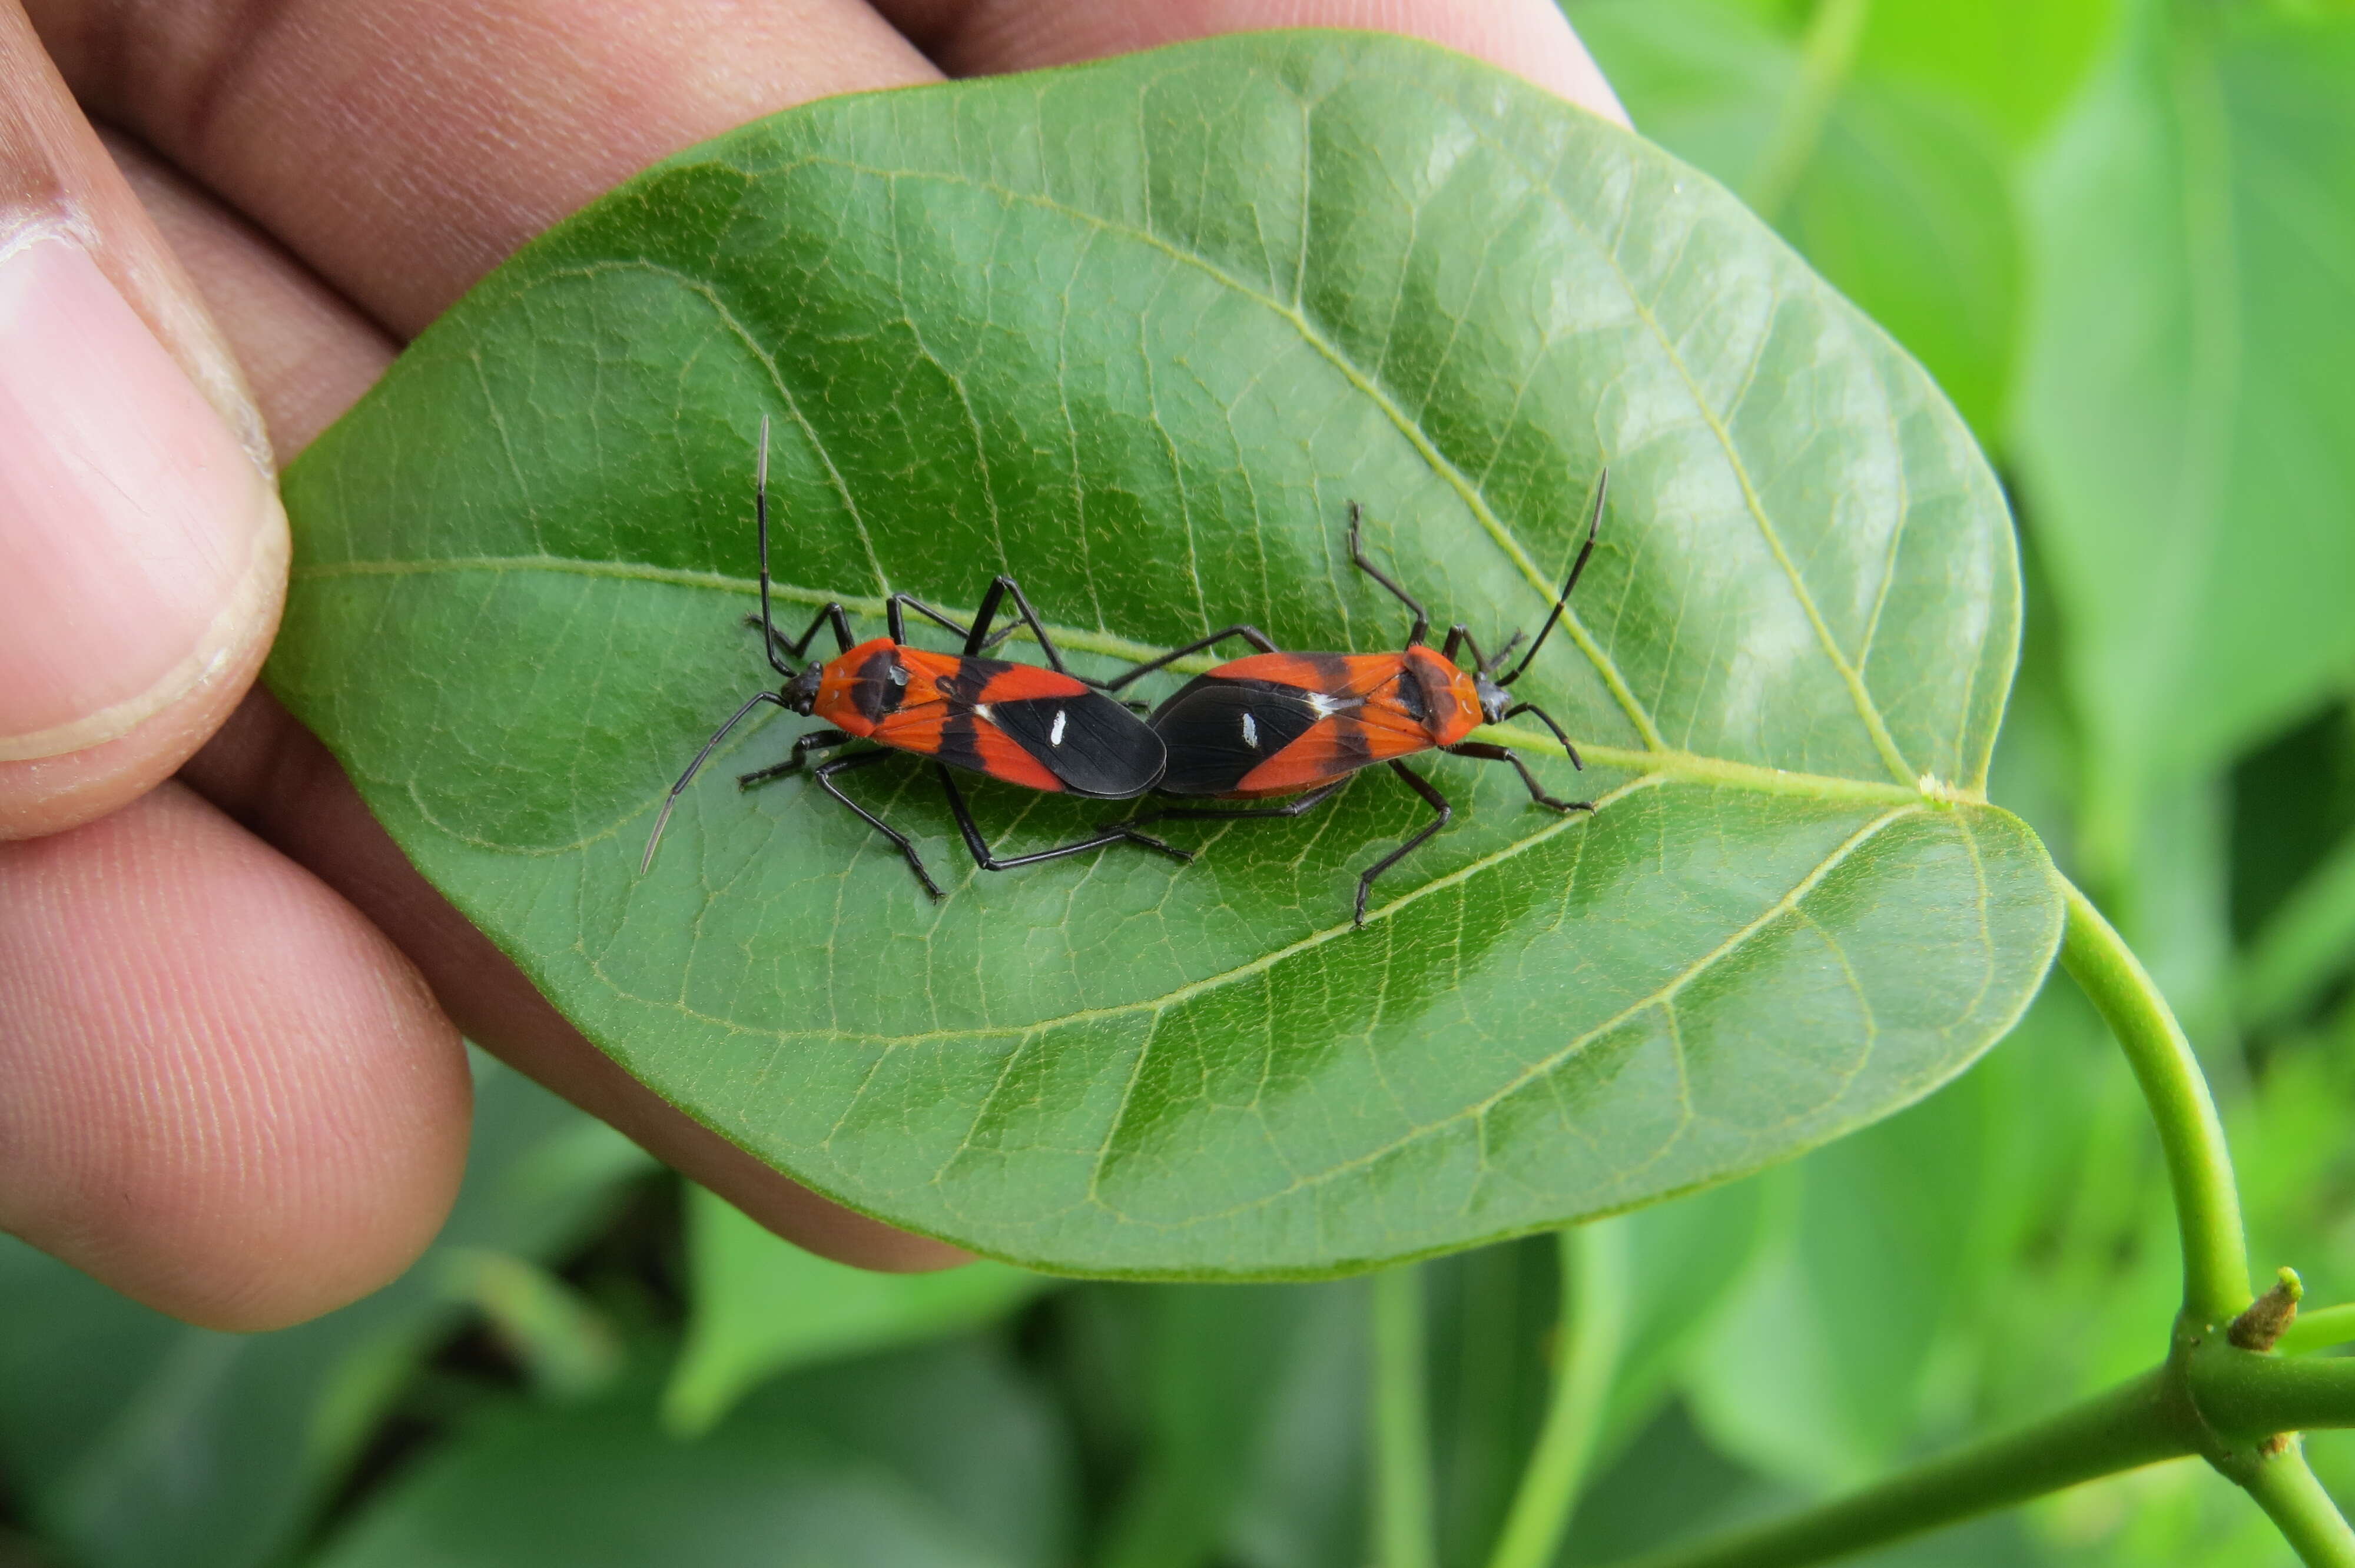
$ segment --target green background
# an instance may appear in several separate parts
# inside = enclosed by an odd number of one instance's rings
[[[1570,10],[1644,132],[1727,182],[1937,376],[2012,490],[2026,545],[2026,653],[1989,787],[2113,912],[2188,1022],[2225,1107],[2259,1261],[2296,1263],[2320,1300],[2355,1296],[2355,1016],[2345,1004],[2355,958],[2355,23],[2330,6],[2016,0],[1788,5],[1771,0],[1584,0]],[[241,1339],[171,1325],[14,1244],[0,1245],[0,1558],[65,1564],[847,1563],[1348,1564],[1363,1561],[1364,1283],[1262,1286],[1066,1284],[997,1266],[924,1281],[858,1277],[772,1242],[504,1070],[485,1064],[474,1166],[444,1240],[394,1287],[301,1330]],[[1814,1494],[2138,1370],[2174,1304],[2175,1244],[2153,1137],[2115,1048],[2064,985],[1977,1066],[1918,1107],[1764,1175],[1644,1210],[1625,1222],[1637,1289],[1610,1453],[1569,1546],[1581,1563]],[[1477,1562],[1536,1421],[1554,1275],[1547,1243],[1486,1246],[1426,1266],[1446,1561]],[[2193,1460],[2104,1483],[1877,1559],[1904,1563],[2275,1564],[2286,1552],[2246,1500]],[[2355,1497],[2355,1451],[2326,1436],[2310,1451],[2334,1491]]]

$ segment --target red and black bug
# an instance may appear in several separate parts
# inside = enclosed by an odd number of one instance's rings
[[[1546,791],[1520,757],[1505,747],[1466,739],[1475,728],[1526,713],[1541,721],[1561,744],[1575,767],[1583,764],[1561,726],[1536,705],[1514,702],[1508,690],[1524,673],[1566,609],[1569,598],[1594,548],[1608,474],[1600,477],[1586,534],[1540,633],[1508,673],[1494,674],[1522,640],[1517,631],[1492,658],[1484,655],[1465,625],[1454,625],[1438,651],[1425,644],[1431,622],[1423,606],[1364,556],[1358,504],[1348,508],[1348,542],[1353,563],[1405,605],[1414,618],[1405,646],[1398,652],[1373,654],[1286,652],[1251,624],[1231,625],[1146,663],[1108,683],[1109,691],[1229,638],[1241,638],[1260,651],[1200,674],[1156,709],[1150,722],[1168,747],[1169,764],[1156,789],[1165,795],[1239,800],[1296,796],[1275,807],[1164,810],[1131,820],[1129,825],[1163,821],[1295,816],[1327,800],[1361,768],[1384,762],[1434,810],[1435,819],[1361,874],[1353,920],[1362,927],[1373,881],[1439,832],[1453,817],[1449,802],[1401,759],[1430,748],[1514,766],[1536,802],[1561,812],[1594,810],[1592,801],[1559,800]],[[1468,672],[1455,662],[1460,649],[1476,662]]]
[[[786,640],[772,620],[766,500],[768,424],[763,419],[756,491],[762,630],[769,662],[785,683],[751,695],[712,736],[668,792],[640,865],[645,872],[680,794],[729,733],[758,706],[772,705],[832,726],[799,736],[787,760],[739,776],[744,789],[804,770],[810,754],[865,739],[884,749],[860,750],[805,768],[815,783],[895,843],[928,895],[942,896],[911,840],[844,792],[835,777],[902,752],[931,758],[963,838],[978,866],[995,872],[1066,857],[1127,841],[1187,862],[1191,854],[1118,823],[1084,840],[1027,854],[997,857],[981,836],[953,769],[974,771],[1038,790],[1116,800],[1144,794],[1160,779],[1166,766],[1165,745],[1143,719],[1103,690],[1066,672],[1060,653],[1013,577],[996,577],[969,629],[905,592],[886,599],[887,636],[855,643],[843,605],[826,603],[797,640]],[[1051,670],[980,656],[1016,629],[990,635],[998,609],[1007,599],[1039,641]],[[965,640],[962,654],[946,654],[908,645],[904,617],[911,609]],[[836,658],[794,668],[821,627],[831,627],[839,650]]]

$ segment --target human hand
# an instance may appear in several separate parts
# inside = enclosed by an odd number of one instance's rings
[[[464,1033],[805,1247],[872,1268],[938,1267],[964,1255],[841,1209],[776,1174],[653,1097],[563,1022],[509,963],[410,869],[319,744],[252,683],[283,599],[288,542],[269,472],[359,397],[405,341],[534,234],[651,162],[749,119],[825,95],[1056,64],[1221,32],[1273,26],[1381,26],[1478,54],[1614,118],[1619,110],[1551,0],[350,0],[350,4],[92,0],[0,0],[0,1224],[159,1309],[223,1328],[268,1328],[323,1312],[389,1279],[430,1241],[455,1190],[467,1140]]]

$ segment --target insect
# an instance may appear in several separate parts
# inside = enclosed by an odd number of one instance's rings
[[[1142,795],[1159,780],[1167,766],[1164,744],[1143,719],[1103,690],[1066,672],[1060,653],[1013,577],[996,577],[969,629],[905,592],[886,599],[887,636],[855,643],[843,605],[826,604],[797,640],[787,640],[772,622],[766,495],[769,422],[762,426],[755,507],[760,567],[761,629],[769,662],[784,684],[752,694],[711,736],[668,792],[647,843],[640,871],[648,869],[677,800],[726,736],[758,707],[769,704],[831,726],[798,736],[787,760],[740,775],[739,787],[748,789],[805,769],[820,787],[896,844],[927,894],[942,896],[911,841],[842,790],[837,777],[903,752],[930,757],[969,853],[984,870],[1003,871],[1132,842],[1185,862],[1192,855],[1122,823],[1106,827],[1085,840],[1018,856],[996,856],[978,831],[954,769],[976,772],[1038,790],[1114,800]],[[990,636],[998,609],[1008,599],[1036,637],[1051,670],[980,656],[1016,628]],[[939,653],[908,644],[904,619],[911,610],[965,640],[962,654]],[[821,628],[832,628],[838,656],[795,668]],[[808,756],[857,740],[878,746],[808,766]]]
[[[1535,802],[1558,811],[1593,810],[1591,801],[1561,800],[1547,792],[1521,758],[1505,747],[1465,738],[1476,727],[1529,713],[1552,732],[1575,767],[1583,762],[1560,724],[1534,704],[1514,702],[1508,689],[1523,675],[1558,622],[1594,547],[1607,485],[1607,470],[1599,479],[1586,533],[1544,626],[1509,673],[1495,673],[1523,640],[1518,631],[1492,657],[1486,656],[1465,624],[1454,624],[1437,651],[1425,643],[1431,619],[1422,604],[1369,560],[1362,549],[1360,510],[1350,503],[1347,540],[1353,563],[1403,604],[1414,618],[1403,649],[1394,653],[1363,654],[1283,652],[1253,625],[1234,624],[1141,665],[1106,684],[1114,691],[1178,659],[1237,637],[1259,651],[1199,675],[1154,711],[1150,723],[1167,746],[1170,762],[1156,789],[1163,795],[1236,800],[1295,797],[1273,806],[1167,809],[1129,820],[1132,825],[1165,821],[1297,816],[1332,797],[1360,769],[1384,762],[1436,813],[1433,820],[1361,874],[1352,923],[1362,927],[1373,882],[1450,822],[1453,809],[1430,783],[1404,765],[1403,758],[1429,749],[1512,765]],[[1458,667],[1458,650],[1469,652],[1474,668]]]

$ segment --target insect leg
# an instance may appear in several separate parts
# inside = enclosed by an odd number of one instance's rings
[[[981,652],[986,644],[986,636],[1002,597],[1011,597],[1020,620],[1029,628],[1052,668],[1060,673],[1068,673],[1060,655],[1015,578],[1002,574],[996,577],[978,612],[964,652],[968,658]]]
[[[1220,630],[1155,658],[1103,684],[1106,691],[1116,691],[1144,675],[1163,668],[1178,660],[1211,647],[1231,637],[1241,637],[1260,652],[1270,653],[1280,652],[1270,638],[1251,624],[1238,623]]]
[[[804,768],[808,752],[847,743],[852,737],[843,731],[821,729],[805,733],[795,739],[789,759],[740,775],[738,779],[739,788],[747,789],[800,770]]]
[[[1324,802],[1346,786],[1349,779],[1344,778],[1274,805],[1261,807],[1224,808],[1167,808],[1126,820],[1125,825],[1134,826],[1167,821],[1199,821],[1296,817]]]
[[[942,896],[911,840],[851,798],[834,781],[834,775],[884,760],[894,754],[889,750],[879,750],[856,753],[821,764],[809,771],[812,778],[827,792],[897,845],[926,893],[937,900]]]
[[[1361,514],[1359,503],[1353,501],[1348,505],[1348,539],[1349,551],[1355,565],[1398,599],[1413,613],[1414,620],[1405,646],[1412,647],[1423,641],[1429,630],[1429,617],[1423,607],[1394,580],[1374,566],[1364,554],[1360,544]]]
[[[764,691],[751,697],[713,734],[670,789],[661,808],[643,856],[640,869],[642,876],[649,869],[658,843],[677,800],[702,766],[729,733],[758,706],[764,703],[784,707],[783,700],[777,693]]]
[[[1529,713],[1540,718],[1563,747],[1573,766],[1582,770],[1582,760],[1577,749],[1559,725],[1543,709],[1533,704],[1515,704],[1505,711],[1503,717],[1508,719],[1522,713]]]
[[[1368,900],[1373,881],[1447,825],[1452,819],[1452,807],[1430,784],[1396,759],[1388,765],[1437,812],[1435,819],[1364,872],[1360,876],[1352,923],[1360,929],[1364,925]]]
[[[1481,759],[1508,762],[1516,768],[1535,801],[1558,811],[1584,810],[1592,813],[1595,809],[1592,801],[1564,801],[1546,792],[1522,759],[1508,748],[1487,743],[1465,742],[1447,748],[1451,754]]]
[[[1102,849],[1124,842],[1156,850],[1184,863],[1194,858],[1191,852],[1180,850],[1151,836],[1131,831],[1126,823],[1106,826],[1091,838],[1048,850],[1005,857],[996,856],[982,837],[954,773],[944,764],[934,764],[960,832],[976,863],[985,870],[998,871],[1054,860]]]
[[[1516,647],[1524,641],[1525,633],[1518,630],[1510,634],[1493,657],[1485,654],[1468,627],[1460,622],[1451,627],[1442,650],[1443,657],[1455,663],[1459,647],[1468,649],[1474,660],[1474,669],[1485,674],[1509,657]]]
[[[839,603],[831,602],[823,607],[798,640],[789,640],[771,627],[769,658],[773,668],[789,678],[797,673],[781,662],[779,649],[798,659],[805,656],[818,630],[823,626],[832,625],[840,652],[847,652],[854,644],[846,612]],[[747,614],[743,624],[758,629],[765,624],[759,615]]]

